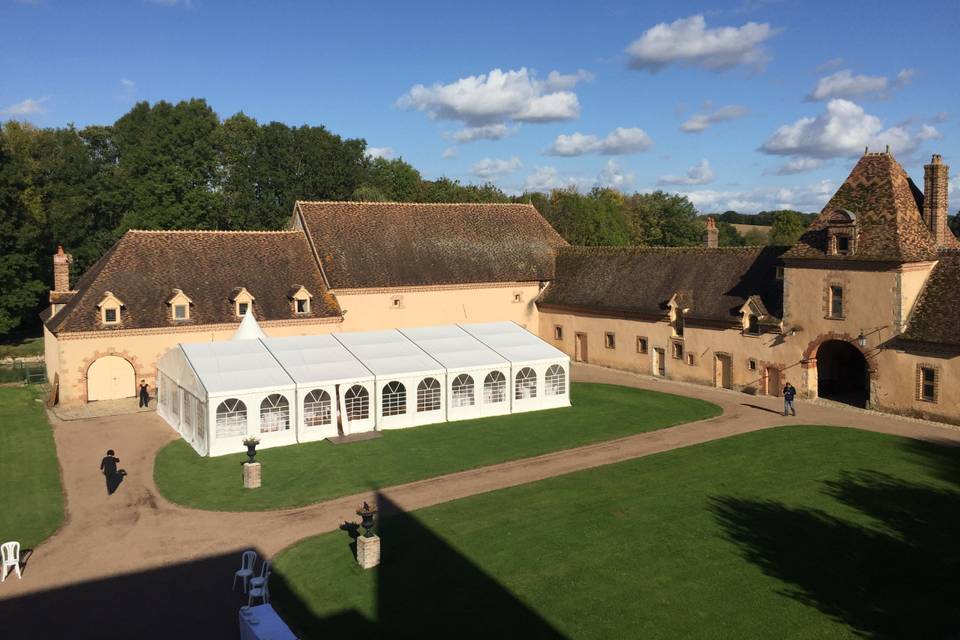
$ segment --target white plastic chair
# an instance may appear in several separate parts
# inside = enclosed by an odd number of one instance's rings
[[[243,552],[242,557],[241,568],[235,572],[233,581],[232,590],[236,587],[237,578],[242,578],[243,582],[243,589],[246,594],[248,587],[248,581],[253,575],[253,568],[257,558],[257,553],[251,549]]]
[[[270,597],[268,583],[270,573],[269,569],[263,577],[263,582],[261,586],[253,587],[249,590],[248,601],[248,606],[252,606],[254,598],[260,598],[264,604],[269,603]]]
[[[272,561],[266,560],[262,563],[259,576],[253,577],[250,582],[251,587],[254,588],[262,587],[266,583],[268,574],[270,574]]]
[[[0,545],[0,560],[2,560],[2,574],[0,574],[0,582],[5,581],[6,576],[10,570],[15,571],[19,580],[21,579],[20,564],[20,546],[19,542],[13,541],[9,541]]]

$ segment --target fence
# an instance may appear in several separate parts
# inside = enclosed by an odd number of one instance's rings
[[[6,365],[0,366],[0,383],[21,382],[29,384],[41,384],[47,382],[46,372],[42,363],[28,362],[16,362],[11,365]]]

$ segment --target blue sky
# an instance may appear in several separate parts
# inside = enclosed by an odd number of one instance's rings
[[[706,4],[683,2],[374,2],[358,3],[137,0],[90,2],[59,0],[0,0],[0,119],[19,118],[44,126],[110,124],[136,102],[204,97],[223,118],[242,110],[262,122],[322,125],[343,136],[364,138],[377,152],[407,160],[429,178],[445,175],[467,182],[491,180],[509,192],[567,186],[611,185],[628,191],[661,188],[688,194],[703,212],[731,208],[748,211],[788,206],[817,211],[843,179],[866,144],[879,151],[889,143],[902,164],[922,185],[922,165],[933,151],[960,170],[960,87],[954,70],[960,49],[960,4],[952,2],[833,2],[742,0]]]

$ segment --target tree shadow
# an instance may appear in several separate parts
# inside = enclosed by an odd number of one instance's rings
[[[823,493],[855,512],[846,519],[815,509],[788,506],[780,502],[727,496],[712,497],[709,507],[728,539],[739,546],[743,557],[786,585],[780,593],[815,608],[866,637],[882,639],[905,638],[960,638],[960,615],[958,611],[960,551],[956,536],[960,530],[960,494],[955,489],[959,477],[960,448],[913,440],[904,447],[954,488],[918,483],[870,470],[842,473],[839,478],[824,482]]]

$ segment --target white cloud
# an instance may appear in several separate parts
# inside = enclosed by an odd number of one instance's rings
[[[641,37],[630,44],[625,51],[630,57],[629,64],[632,68],[654,72],[674,63],[684,66],[694,66],[712,70],[721,70],[743,65],[761,68],[769,58],[761,45],[779,32],[766,23],[749,22],[739,27],[724,27],[708,28],[703,15],[696,15],[669,23],[660,23],[644,32]]]
[[[492,179],[515,172],[523,166],[519,158],[515,156],[507,160],[501,159],[485,158],[473,165],[472,172],[475,176],[486,179]]]
[[[390,147],[377,147],[369,146],[366,151],[366,156],[371,159],[380,158],[391,160],[395,155],[395,150]]]
[[[934,127],[932,125],[922,124],[917,134],[917,138],[922,141],[934,139],[940,139],[944,136]]]
[[[459,79],[449,84],[435,84],[429,87],[418,83],[397,101],[398,107],[426,112],[431,118],[462,121],[470,128],[509,121],[544,122],[570,120],[579,116],[580,108],[577,96],[570,89],[580,82],[589,78],[589,73],[581,71],[567,75],[551,72],[545,81],[538,79],[535,73],[524,67],[517,70],[494,69],[488,73]]]
[[[830,180],[823,180],[816,183],[793,188],[771,187],[740,191],[696,190],[678,193],[687,196],[700,212],[711,212],[733,210],[745,213],[753,213],[764,210],[793,209],[808,212],[821,210],[835,191],[835,184]]]
[[[883,148],[888,144],[895,153],[904,154],[914,150],[923,140],[921,133],[913,133],[902,125],[884,129],[880,118],[866,113],[862,107],[853,102],[842,99],[834,99],[827,104],[826,111],[816,117],[804,117],[791,124],[780,126],[760,148],[763,153],[778,155],[791,155],[815,158],[850,157],[862,153],[865,147]]]
[[[596,182],[597,186],[622,190],[634,182],[635,176],[633,172],[624,171],[614,160],[609,159],[604,168],[599,174]]]
[[[915,71],[911,69],[905,69],[899,72],[893,82],[885,76],[854,75],[850,69],[845,69],[821,78],[812,92],[807,98],[810,101],[821,101],[836,98],[855,98],[868,95],[884,94],[890,89],[896,89],[908,85]]]
[[[621,168],[612,158],[605,165],[598,175],[594,178],[582,176],[561,175],[556,168],[549,166],[536,167],[534,171],[526,177],[524,184],[523,191],[528,192],[536,191],[547,192],[557,189],[573,188],[579,191],[587,191],[595,187],[624,189],[635,181],[635,174]]]
[[[43,104],[49,97],[44,97],[39,99],[28,98],[20,102],[8,106],[0,110],[0,115],[15,117],[22,117],[40,114],[47,112]]]
[[[700,185],[707,184],[713,181],[714,177],[714,173],[707,159],[702,159],[700,162],[689,168],[684,176],[672,175],[667,175],[661,176],[657,182],[658,185]]]
[[[899,88],[907,85],[912,81],[913,77],[916,73],[914,69],[910,68],[901,70],[897,75],[894,82],[894,87]]]
[[[817,66],[815,70],[816,73],[821,73],[835,69],[837,69],[843,65],[844,61],[843,57],[835,57],[824,62]]]
[[[703,131],[713,124],[730,120],[745,116],[748,112],[746,107],[738,105],[729,105],[717,109],[714,113],[698,114],[694,115],[681,125],[680,130],[689,133],[699,133]]]
[[[494,124],[470,127],[466,127],[460,130],[450,133],[445,133],[444,137],[449,140],[462,144],[484,139],[487,140],[499,140],[515,133],[519,126],[510,127],[503,123],[496,123]]]
[[[776,175],[790,175],[812,171],[822,166],[825,162],[819,159],[802,157],[798,157],[790,160],[781,166],[773,173]]]
[[[457,151],[455,147],[447,147],[442,154],[442,159],[449,159],[453,158],[457,156]]]
[[[620,128],[616,129],[605,137],[601,139],[594,135],[577,133],[566,135],[559,135],[552,146],[545,151],[546,155],[565,156],[577,156],[592,153],[596,153],[604,155],[622,155],[642,152],[646,150],[654,143],[644,130],[639,128]]]

